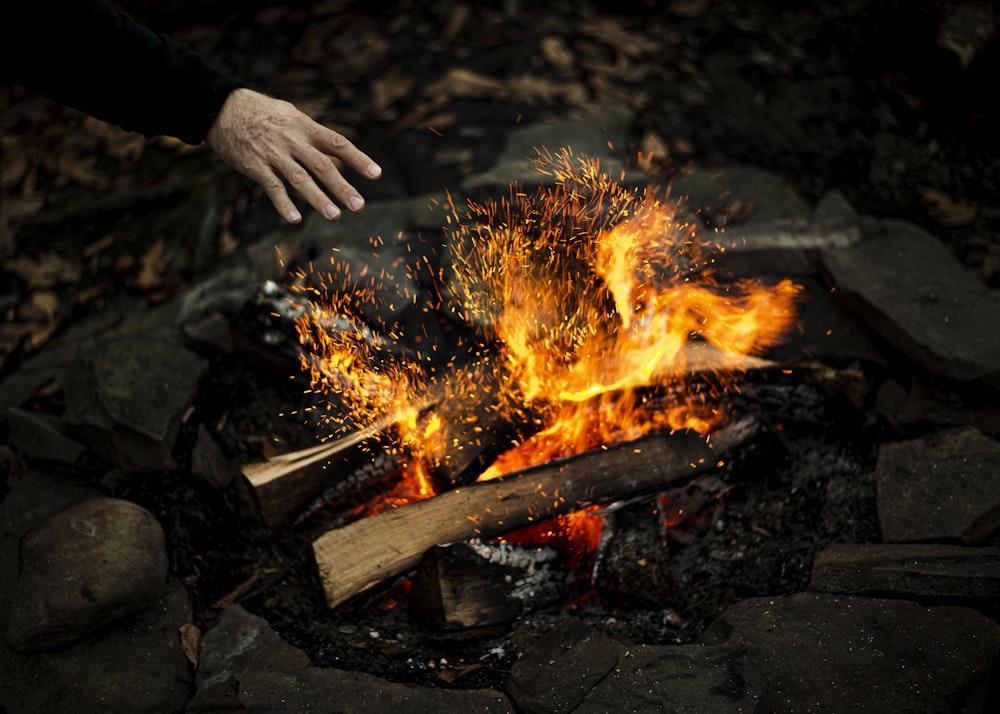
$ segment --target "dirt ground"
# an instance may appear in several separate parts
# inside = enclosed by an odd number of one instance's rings
[[[434,2],[333,2],[169,4],[154,11],[136,2],[136,14],[191,45],[249,85],[291,100],[349,136],[385,168],[381,182],[359,184],[370,203],[457,186],[464,176],[490,166],[510,128],[607,104],[627,105],[637,118],[626,156],[644,152],[663,175],[689,164],[743,163],[775,172],[811,202],[836,188],[863,214],[909,219],[935,233],[990,286],[1000,289],[1000,156],[992,98],[1000,66],[1000,35],[978,3],[882,0],[811,3],[711,0],[528,3],[517,0],[478,4],[441,0]],[[88,316],[129,305],[163,304],[224,258],[280,225],[260,190],[230,172],[207,152],[126,134],[14,86],[0,93],[3,163],[0,232],[0,303],[4,311],[0,376],[12,375],[23,360]],[[163,514],[178,576],[186,577],[202,625],[212,624],[215,603],[252,576],[257,578],[241,600],[322,665],[356,668],[400,680],[432,681],[446,669],[468,686],[495,686],[533,626],[530,621],[505,640],[457,644],[419,637],[391,591],[329,617],[306,557],[309,527],[273,541],[242,517],[239,489],[217,491],[186,478],[180,470],[118,482],[115,491]],[[748,396],[749,408],[787,426],[805,446],[796,458],[762,479],[745,474],[733,482],[728,505],[740,527],[676,548],[682,567],[674,616],[638,607],[626,623],[618,606],[590,599],[573,607],[609,631],[647,641],[690,641],[721,607],[743,596],[801,590],[814,549],[847,530],[859,542],[875,537],[870,470],[875,433],[855,428],[819,394],[787,385],[769,385]],[[275,416],[297,402],[296,385],[231,357],[216,357],[209,385],[222,405],[238,390],[246,397],[221,445],[229,458],[246,460],[245,434],[279,435],[290,445],[308,444],[309,434]],[[749,514],[764,512],[781,527],[765,536]],[[58,413],[60,394],[37,396],[33,407]],[[190,448],[191,434],[182,436],[177,452]],[[750,557],[726,559],[742,546]]]

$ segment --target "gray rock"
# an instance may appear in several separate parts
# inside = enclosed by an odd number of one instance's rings
[[[713,237],[717,244],[725,248],[725,252],[715,258],[715,262],[719,269],[734,277],[747,277],[771,274],[790,277],[811,275],[819,271],[821,250],[848,247],[860,241],[861,231],[856,223],[815,224],[804,218],[779,218],[766,221],[758,221],[732,227]]]
[[[755,711],[868,713],[983,711],[990,691],[992,671],[1000,653],[1000,625],[970,608],[944,606],[927,608],[908,601],[814,594],[798,594],[785,597],[747,599],[729,608],[703,633],[703,643],[746,647],[748,667],[744,675],[750,690],[760,698]]]
[[[838,190],[832,189],[824,194],[817,203],[814,209],[812,220],[814,224],[820,225],[824,224],[829,225],[856,223],[861,217],[842,193]]]
[[[184,336],[188,343],[196,348],[208,348],[224,354],[232,354],[234,349],[231,321],[219,312],[211,312],[198,322],[183,324],[182,331]]]
[[[901,435],[914,436],[961,426],[971,427],[1000,440],[1000,413],[987,397],[980,404],[962,403],[956,402],[946,390],[938,393],[916,380],[909,390],[892,379],[883,383],[878,392],[875,406],[878,413]]]
[[[834,544],[819,552],[814,559],[810,588],[815,591],[862,595],[878,595],[908,598],[947,598],[953,601],[965,600],[986,602],[1000,600],[1000,549],[930,544]]]
[[[15,371],[0,382],[0,423],[7,419],[8,407],[19,407],[44,387],[58,380],[61,374],[76,364],[77,353],[81,342],[112,329],[129,311],[137,309],[131,299],[119,299],[84,320],[70,324],[59,339],[51,342],[38,352],[28,357]]]
[[[249,613],[240,606],[234,605],[225,609],[216,624],[204,634],[200,642],[196,683],[198,692],[187,708],[188,713],[217,711],[234,698],[236,675],[245,672],[296,672],[310,665],[308,656],[300,650],[284,642],[262,618]]]
[[[743,647],[625,645],[566,617],[528,648],[512,668],[506,687],[508,694],[519,710],[537,714],[565,712],[596,714],[603,712],[752,712],[755,701],[742,678],[748,667]]]
[[[843,303],[867,321],[872,328],[922,368],[936,375],[962,380],[1000,377],[1000,302],[993,298],[985,284],[959,262],[949,250],[935,238],[919,228],[900,220],[886,220],[876,224],[867,223],[863,241],[848,248],[824,250],[822,256],[825,269]]]
[[[167,586],[156,601],[140,613],[121,622],[97,636],[92,636],[64,649],[32,655],[13,677],[12,697],[4,703],[10,712],[21,714],[118,714],[159,714],[182,711],[188,698],[192,679],[191,668],[182,650],[179,634],[181,626],[192,622],[192,610],[186,590],[178,581]]]
[[[702,167],[686,172],[675,178],[671,185],[672,196],[684,198],[690,210],[707,210],[712,212],[740,201],[752,204],[744,223],[765,223],[781,219],[806,222],[813,215],[809,205],[781,178],[766,171],[752,167],[737,165],[726,165],[714,167]],[[730,228],[723,235],[728,236]],[[762,233],[766,235],[770,232],[766,230]]]
[[[10,491],[4,499],[0,500],[0,625],[6,629],[9,599],[16,587],[18,570],[18,546],[23,535],[56,514],[80,503],[100,495],[96,490],[79,486],[73,481],[58,474],[37,470],[29,472],[13,483]]]
[[[600,634],[574,620],[567,618],[540,640],[530,647],[512,668],[506,686],[507,693],[520,710],[531,713],[553,713],[573,711],[602,680],[614,670],[626,649],[624,645]]]
[[[741,647],[692,645],[684,646],[658,646],[638,645],[625,651],[614,670],[594,688],[572,714],[602,714],[608,712],[621,712],[659,714],[666,712],[697,714],[739,714],[756,710],[756,696],[750,692],[742,674],[747,667],[745,650]]]
[[[310,668],[294,673],[264,672],[246,673],[240,676],[238,702],[248,714],[307,714],[311,712],[329,714],[425,714],[432,711],[437,714],[506,713],[514,711],[504,694],[491,690],[445,690],[390,682],[368,674],[331,669]]]
[[[206,361],[178,343],[163,338],[140,335],[118,335],[94,341],[81,348],[79,362],[65,375],[66,409],[63,419],[86,436],[99,453],[126,470],[169,467],[174,465],[171,453],[184,413],[192,402],[201,376],[207,367]]]
[[[167,576],[167,558],[164,534],[160,525],[148,511],[128,501],[101,497],[91,499],[55,515],[25,535],[21,540],[20,553],[21,565],[17,588],[11,599],[6,641],[11,648],[23,652],[43,650],[73,642],[96,628],[142,609],[161,592]]]
[[[133,321],[129,327],[136,332],[186,330],[190,326],[199,324],[213,315],[221,315],[225,318],[233,318],[267,279],[282,280],[288,276],[284,261],[293,265],[299,252],[298,235],[294,232],[279,232],[265,237],[259,241],[243,248],[185,290],[174,300]],[[225,340],[220,346],[225,347]]]
[[[30,471],[12,483],[10,492],[0,502],[0,628],[6,631],[9,612],[9,602],[17,583],[18,561],[17,552],[20,539],[24,533],[59,512],[99,494],[92,489],[80,487],[68,478],[45,471]],[[15,704],[36,688],[37,684],[18,675],[24,669],[27,657],[9,649],[4,641],[0,638],[0,677],[3,683],[0,687],[0,709],[11,713],[25,710]]]
[[[191,454],[191,469],[192,473],[205,481],[214,488],[223,489],[233,480],[235,472],[225,457],[221,449],[209,433],[205,426],[202,424],[198,426],[196,441]]]
[[[958,428],[910,441],[885,444],[881,447],[876,467],[877,504],[883,539],[888,542],[958,540],[971,545],[982,542],[1000,527],[1000,443],[971,428]]]
[[[11,430],[11,441],[27,454],[39,459],[51,460],[71,464],[76,463],[86,449],[70,436],[64,424],[58,419],[50,415],[31,412],[11,407],[8,411],[8,420]]]
[[[507,195],[512,181],[528,188],[552,184],[551,177],[544,176],[536,171],[532,160],[538,156],[536,148],[544,147],[554,152],[570,147],[574,157],[597,159],[604,171],[617,180],[626,169],[621,157],[633,119],[632,113],[624,109],[611,109],[590,116],[517,127],[508,133],[504,149],[494,165],[486,171],[469,177],[463,182],[463,189],[475,198],[495,197],[499,198]],[[626,183],[646,183],[646,174],[635,172],[626,177]]]

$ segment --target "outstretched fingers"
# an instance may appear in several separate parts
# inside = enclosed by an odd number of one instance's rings
[[[377,164],[342,135],[314,121],[291,104],[247,89],[237,89],[230,94],[206,137],[210,145],[230,166],[258,182],[280,215],[289,223],[299,223],[303,218],[288,195],[291,187],[325,218],[333,220],[342,216],[342,210],[359,211],[366,205],[363,197],[342,175],[338,162],[369,179],[376,179],[383,173]]]
[[[318,132],[311,137],[314,147],[324,154],[336,157],[355,172],[369,179],[378,179],[382,173],[381,167],[366,154],[359,149],[344,136],[328,128],[318,125]]]
[[[285,184],[281,177],[269,168],[255,176],[250,176],[261,186],[277,212],[287,223],[296,224],[302,221],[302,216],[289,197]]]

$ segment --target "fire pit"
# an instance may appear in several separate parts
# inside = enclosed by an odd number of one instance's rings
[[[122,620],[117,609],[96,629],[42,645],[15,628],[13,664],[52,678],[76,676],[112,646],[168,652],[189,712],[260,706],[303,708],[316,699],[356,697],[377,709],[403,699],[419,709],[565,711],[697,701],[739,710],[819,695],[835,710],[850,709],[871,681],[890,682],[886,702],[913,696],[913,676],[931,682],[940,702],[988,703],[991,668],[1000,645],[996,616],[995,424],[987,395],[991,352],[948,339],[956,360],[899,305],[874,293],[886,282],[868,271],[896,264],[874,251],[903,256],[916,285],[927,286],[932,265],[987,317],[995,308],[959,278],[933,238],[904,225],[846,216],[787,221],[719,232],[665,192],[626,189],[592,163],[564,152],[548,158],[552,182],[463,210],[444,202],[447,231],[405,233],[361,251],[283,257],[286,280],[265,285],[234,319],[233,353],[217,347],[216,323],[179,312],[206,358],[181,347],[169,363],[170,343],[116,334],[83,345],[66,390],[66,419],[120,468],[105,484],[157,549],[152,513],[167,533],[170,583],[153,606]],[[135,369],[129,382],[203,374],[194,408],[175,398],[175,434],[135,407],[149,398],[106,390],[117,364]],[[71,508],[39,525],[27,544],[12,621],[31,611],[31,582],[56,590],[59,574],[38,565],[81,525]],[[3,501],[8,513],[27,513],[32,477]],[[49,427],[47,447],[80,459],[72,437]],[[261,440],[274,404],[285,404],[278,440]],[[891,664],[859,669],[855,652],[869,664],[875,651],[892,651]],[[42,480],[65,504],[86,496]],[[170,635],[163,649],[137,636],[138,629]],[[180,454],[185,460],[152,473],[148,463]],[[249,453],[237,475],[223,454]],[[828,682],[812,678],[821,660],[833,668]],[[101,518],[87,515],[88,532],[102,533]],[[954,482],[932,477],[937,467],[955,474]],[[842,653],[831,666],[825,641]],[[840,306],[860,308],[863,323]]]
[[[244,471],[259,489],[273,523],[283,516],[284,492],[308,493],[290,482],[313,481],[302,472],[327,459],[363,449],[374,455],[360,469],[381,481],[387,474],[371,462],[391,463],[402,476],[362,512],[384,514],[327,534],[314,545],[329,605],[335,607],[379,583],[413,568],[423,553],[436,544],[501,535],[535,523],[668,486],[706,470],[723,468],[747,426],[719,430],[729,415],[723,399],[746,370],[776,367],[752,355],[772,346],[791,325],[799,287],[787,279],[772,285],[747,279],[719,284],[714,263],[725,252],[716,235],[702,236],[680,201],[649,191],[626,190],[595,162],[566,151],[539,156],[536,169],[555,183],[530,191],[514,185],[507,200],[471,205],[467,215],[448,205],[448,264],[430,285],[437,305],[474,329],[452,345],[433,341],[421,322],[422,334],[408,335],[406,324],[373,322],[368,315],[386,312],[392,300],[421,305],[426,299],[387,289],[385,275],[351,275],[350,265],[331,257],[331,269],[298,273],[300,301],[290,304],[315,404],[306,411],[329,432],[330,446],[287,456],[278,464],[251,465]],[[341,494],[362,481],[355,469],[328,468],[326,477]],[[707,436],[689,443],[683,439],[635,441],[649,433],[681,431]],[[561,461],[590,449],[595,455],[566,464]],[[417,270],[431,265],[426,255],[416,257]],[[446,490],[433,504],[413,505]],[[276,491],[281,507],[267,502]]]

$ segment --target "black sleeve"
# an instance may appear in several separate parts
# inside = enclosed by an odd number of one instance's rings
[[[31,88],[59,102],[81,110],[95,117],[147,135],[170,135],[192,144],[201,143],[229,93],[241,85],[205,63],[195,52],[134,22],[129,16],[115,11],[106,0],[1,0],[4,7],[0,12],[0,71],[5,79]]]

